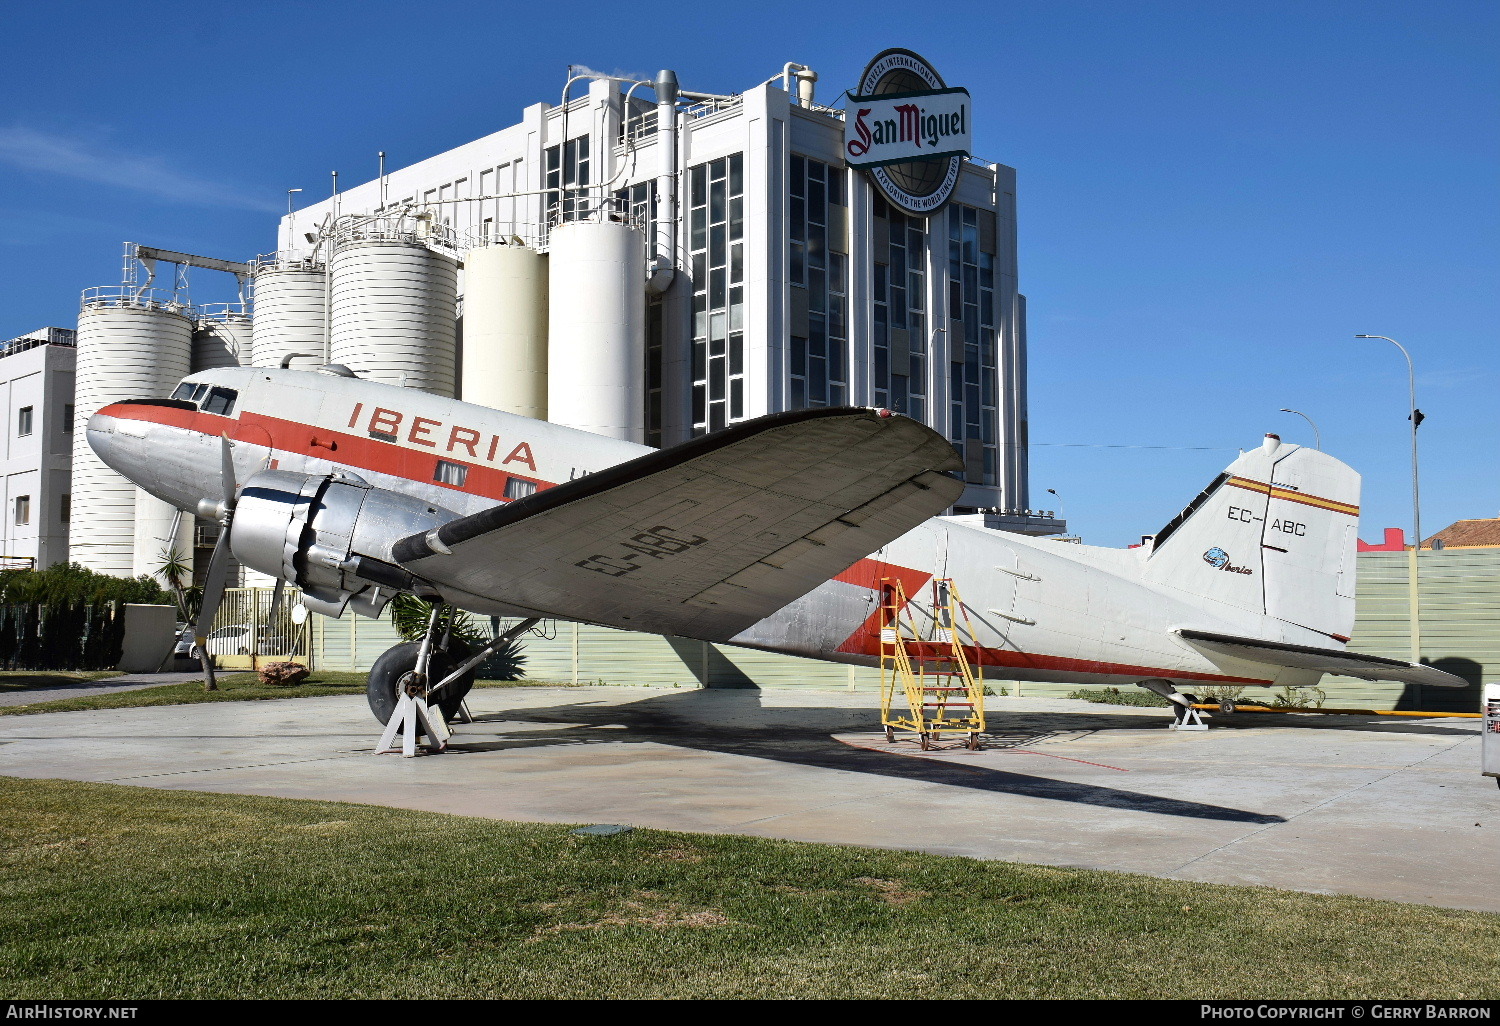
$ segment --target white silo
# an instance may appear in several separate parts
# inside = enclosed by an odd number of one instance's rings
[[[465,401],[540,420],[547,419],[548,258],[527,246],[516,245],[475,248],[465,254],[464,338],[460,397]]]
[[[159,553],[151,551],[156,535],[165,533],[160,525],[173,516],[168,505],[142,493],[143,512],[152,525],[136,551],[137,487],[104,465],[89,446],[85,429],[89,418],[102,406],[125,399],[167,397],[190,369],[192,322],[188,308],[174,302],[156,299],[149,290],[119,287],[86,291],[79,319],[69,545],[71,559],[95,571],[124,577],[154,571],[160,564]]]
[[[254,295],[254,329],[248,359],[242,351],[241,363],[264,367],[278,367],[289,354],[308,354],[312,359],[292,364],[304,368],[326,363],[327,335],[327,275],[324,266],[307,260],[288,260],[261,264],[256,269]]]
[[[361,377],[391,384],[408,386],[452,398],[456,390],[456,359],[457,260],[435,251],[409,234],[370,234],[338,243],[331,261],[330,324],[330,363],[345,365]]]
[[[195,372],[219,367],[249,364],[252,347],[252,320],[240,310],[226,305],[211,311],[201,310],[192,336],[191,371]]]
[[[574,222],[553,228],[550,241],[547,413],[551,422],[643,444],[646,436],[645,399],[645,269],[643,234],[627,224],[612,222]]]

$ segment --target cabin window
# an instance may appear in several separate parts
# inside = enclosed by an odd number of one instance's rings
[[[538,489],[537,483],[512,476],[507,481],[505,489],[505,498],[511,500],[523,498],[535,494]]]
[[[202,404],[201,408],[203,412],[217,415],[228,416],[232,414],[237,397],[237,390],[214,387],[210,390],[206,399]]]
[[[21,408],[18,412],[17,432],[18,436],[29,436],[33,430],[33,419],[34,407],[29,406]]]
[[[169,398],[175,400],[191,400],[192,398],[195,386],[187,382],[183,382],[178,385]]]
[[[437,462],[434,480],[439,483],[456,487],[464,487],[469,468],[465,465],[442,460]]]

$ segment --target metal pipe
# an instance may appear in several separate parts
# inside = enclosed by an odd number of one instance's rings
[[[666,69],[659,71],[654,84],[657,97],[657,140],[659,161],[657,182],[655,239],[653,246],[657,260],[664,265],[651,271],[651,284],[658,294],[665,292],[675,278],[678,198],[677,193],[678,149],[678,122],[676,108],[679,89],[675,72]]]

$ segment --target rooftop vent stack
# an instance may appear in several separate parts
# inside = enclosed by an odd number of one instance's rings
[[[644,374],[645,276],[644,240],[638,230],[626,224],[606,221],[565,223],[552,230],[550,243],[547,408],[550,421],[607,436],[644,444],[646,433]]]
[[[810,68],[804,67],[795,73],[799,103],[805,107],[810,107],[814,104],[815,86],[818,79],[817,73]]]
[[[653,242],[653,265],[648,287],[653,294],[664,293],[675,277],[676,254],[678,139],[676,106],[680,88],[674,71],[664,69],[658,73],[654,85],[657,98],[657,144],[659,161],[656,195],[655,238]]]
[[[528,247],[499,245],[468,250],[465,258],[464,331],[461,395],[464,401],[539,420],[547,419],[548,279],[548,258]]]
[[[181,539],[170,536],[175,512],[168,504],[145,493],[101,462],[87,442],[87,419],[105,405],[126,399],[165,398],[190,371],[193,327],[190,308],[143,288],[90,289],[85,295],[79,319],[70,524],[70,559],[98,572],[124,577],[155,573],[165,561],[164,551],[174,547],[186,555]]]

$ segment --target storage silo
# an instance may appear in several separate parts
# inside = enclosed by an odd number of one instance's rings
[[[550,244],[547,413],[551,422],[642,444],[646,441],[645,393],[645,275],[644,240],[639,230],[620,222],[573,222],[552,228]]]
[[[456,385],[457,261],[409,237],[392,233],[388,236],[351,239],[338,245],[331,260],[330,363],[345,365],[361,377],[453,397]]]
[[[465,254],[464,341],[460,398],[464,401],[539,420],[547,420],[548,257],[528,247],[516,245],[475,248]]]
[[[239,310],[225,309],[199,315],[192,337],[191,372],[195,372],[219,367],[249,364],[253,338],[251,318]]]
[[[72,560],[98,572],[125,577],[154,571],[161,564],[148,539],[138,554],[136,545],[137,487],[105,465],[87,444],[86,424],[100,407],[124,399],[166,397],[189,372],[193,325],[189,309],[177,303],[149,298],[148,290],[116,288],[86,291],[79,319],[69,546]],[[153,523],[147,539],[159,534],[161,521],[171,519],[172,511],[168,505],[141,492],[142,511]]]
[[[264,367],[277,367],[290,354],[307,354],[313,359],[293,365],[306,368],[326,363],[327,335],[327,272],[322,265],[306,260],[289,260],[262,264],[256,269],[254,295],[254,329],[248,359],[242,350],[241,363]]]

